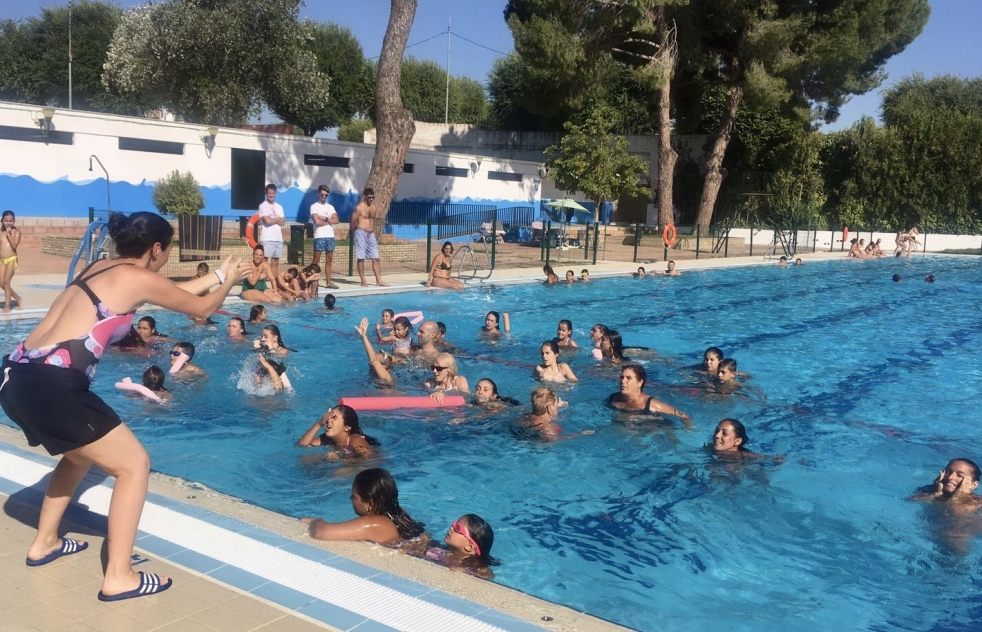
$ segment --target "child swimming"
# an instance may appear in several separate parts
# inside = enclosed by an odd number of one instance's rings
[[[446,548],[435,546],[427,549],[425,558],[446,567],[457,569],[483,579],[490,579],[495,576],[489,567],[498,563],[489,555],[494,541],[494,534],[490,525],[483,519],[475,514],[466,514],[453,522],[448,530],[444,540]]]
[[[393,355],[400,356],[410,356],[412,349],[412,340],[413,328],[408,318],[404,316],[400,316],[393,321],[392,333],[384,336],[378,323],[376,329],[378,341],[384,343],[391,343]]]
[[[567,363],[559,361],[559,346],[553,339],[542,343],[540,347],[540,353],[542,360],[542,364],[536,366],[533,371],[533,375],[536,379],[557,382],[564,382],[568,381],[575,382],[579,380],[572,371]]]

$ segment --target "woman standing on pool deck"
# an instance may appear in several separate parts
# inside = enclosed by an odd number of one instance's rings
[[[120,258],[93,262],[61,293],[37,327],[4,361],[5,378],[0,388],[0,406],[24,431],[30,445],[43,445],[51,455],[63,455],[52,473],[40,512],[37,535],[27,551],[27,565],[37,566],[86,548],[87,544],[59,537],[58,528],[77,487],[93,463],[116,479],[109,511],[107,539],[108,555],[99,600],[117,600],[157,593],[170,587],[172,580],[132,570],[133,546],[148,487],[149,458],[142,444],[109,406],[87,388],[107,344],[129,331],[135,309],[148,302],[188,315],[208,317],[249,270],[229,257],[215,274],[222,287],[203,298],[196,294],[216,284],[216,278],[207,277],[176,284],[158,273],[171,253],[173,227],[156,213],[138,212],[128,217],[112,213],[108,230]]]
[[[379,467],[362,471],[355,476],[350,497],[353,510],[359,517],[342,523],[329,523],[320,518],[303,518],[302,522],[308,525],[309,535],[315,539],[333,541],[368,541],[389,546],[393,546],[412,541],[421,541],[423,546],[430,540],[423,525],[413,520],[399,504],[397,486],[389,472]]]
[[[21,297],[12,289],[11,280],[18,266],[17,249],[21,240],[21,233],[15,226],[15,215],[13,211],[5,210],[0,221],[0,230],[3,234],[3,238],[0,242],[0,262],[3,266],[2,283],[2,288],[4,292],[4,304],[3,313],[11,313],[12,305],[16,301],[18,311],[23,309]]]
[[[451,278],[452,260],[454,249],[452,242],[446,241],[443,245],[440,252],[433,259],[430,265],[429,275],[425,285],[427,287],[433,287],[457,290],[462,290],[465,286],[461,281]]]
[[[656,414],[662,414],[677,417],[687,425],[691,424],[690,416],[668,404],[645,394],[643,390],[646,380],[646,371],[641,365],[628,365],[621,368],[620,383],[620,391],[609,396],[607,400],[608,405],[620,411],[633,412],[646,412]]]

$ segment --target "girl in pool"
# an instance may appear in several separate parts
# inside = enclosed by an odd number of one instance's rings
[[[410,355],[412,351],[412,342],[413,328],[409,319],[404,316],[400,316],[393,321],[392,333],[384,336],[378,323],[376,331],[379,343],[390,343],[392,346],[392,355],[406,357]]]
[[[633,364],[621,367],[620,384],[620,389],[618,393],[611,394],[607,399],[606,404],[619,411],[658,414],[677,417],[687,426],[691,425],[691,418],[685,413],[664,402],[647,395],[643,391],[646,380],[646,371],[642,366]]]
[[[710,347],[705,350],[703,358],[702,364],[697,367],[697,371],[704,374],[715,377],[718,372],[719,364],[724,358],[723,352],[717,347]]]
[[[614,363],[618,363],[626,359],[623,354],[623,343],[621,335],[615,330],[607,329],[600,337],[598,348],[594,349],[592,354],[595,359],[606,359],[610,360]]]
[[[10,313],[15,302],[18,310],[22,309],[22,298],[12,289],[11,280],[18,266],[17,249],[21,240],[21,232],[15,226],[15,215],[13,211],[5,210],[0,218],[0,232],[4,233],[0,242],[0,262],[3,266],[2,287],[4,294],[4,304],[3,313]]]
[[[143,385],[158,396],[163,401],[170,401],[173,397],[171,392],[164,387],[165,379],[165,373],[158,365],[150,365],[144,372],[142,378]]]
[[[239,317],[232,317],[229,321],[226,329],[229,340],[244,341],[249,334],[245,328],[245,321]]]
[[[575,274],[573,270],[567,270],[567,271],[565,275],[565,279],[568,284],[574,283],[576,280]]]
[[[442,244],[441,252],[434,257],[431,263],[428,278],[424,286],[457,290],[462,290],[465,286],[460,280],[451,278],[452,259],[454,250],[453,244],[447,241]]]
[[[156,321],[153,317],[145,316],[140,318],[136,327],[136,331],[148,346],[152,344],[155,340],[168,339],[156,329]]]
[[[261,243],[254,248],[251,264],[252,270],[248,277],[243,280],[241,298],[247,301],[281,303],[282,299],[275,286],[276,282],[269,264],[265,258],[265,249]]]
[[[495,382],[488,378],[483,378],[476,383],[474,394],[474,403],[480,406],[493,410],[498,410],[507,405],[515,406],[521,403],[513,398],[500,396]]]
[[[254,348],[275,356],[281,356],[285,355],[292,350],[284,345],[279,328],[275,325],[267,325],[262,330],[259,340],[254,340]]]
[[[489,555],[494,539],[493,530],[485,520],[475,514],[466,514],[450,525],[444,540],[447,548],[437,546],[427,549],[425,558],[455,570],[459,570],[483,579],[491,579],[494,575],[489,566],[498,563]]]
[[[61,521],[79,485],[93,464],[116,478],[108,513],[108,531],[114,535],[107,539],[100,601],[114,601],[156,594],[171,587],[171,579],[133,570],[133,547],[146,496],[150,466],[149,455],[134,434],[88,386],[105,348],[128,329],[136,309],[149,302],[183,314],[207,316],[216,309],[248,271],[229,257],[213,276],[177,284],[158,272],[167,264],[173,245],[173,227],[156,213],[138,212],[127,217],[118,213],[109,214],[108,231],[119,257],[95,261],[84,269],[59,295],[36,328],[4,360],[4,383],[0,393],[0,403],[9,418],[23,429],[30,445],[43,445],[50,455],[64,455],[51,475],[39,515],[36,536],[27,551],[28,566],[44,565],[62,556],[85,550],[88,544],[60,536]],[[222,287],[203,297],[196,294],[220,283]]]
[[[384,384],[391,384],[394,380],[391,372],[393,367],[393,360],[392,356],[384,351],[376,352],[368,338],[367,334],[368,326],[368,318],[366,317],[361,320],[361,324],[355,327],[361,338],[364,345],[370,366],[370,370],[374,377]]]
[[[545,264],[542,269],[546,276],[545,284],[554,284],[559,282],[560,280],[558,276],[555,272],[551,265]]]
[[[533,376],[537,379],[546,381],[559,382],[570,381],[572,382],[579,381],[566,362],[559,362],[559,346],[555,341],[550,340],[543,343],[540,347],[540,352],[542,360],[542,364],[536,366],[533,372]]]
[[[465,394],[469,393],[469,387],[467,379],[457,373],[458,369],[457,364],[453,356],[447,353],[440,353],[434,360],[431,366],[433,377],[426,380],[424,386],[439,393],[453,391]],[[441,401],[442,397],[436,401]]]
[[[170,353],[170,361],[171,367],[169,371],[176,378],[182,379],[195,378],[206,375],[203,369],[196,365],[192,361],[196,350],[194,345],[189,342],[180,342],[175,344]]]
[[[255,305],[250,309],[249,324],[255,325],[267,321],[267,311],[264,305],[259,305]]]
[[[324,413],[319,420],[310,427],[297,443],[299,447],[328,446],[334,448],[335,452],[328,453],[330,458],[346,457],[351,458],[370,458],[373,453],[373,447],[378,445],[378,441],[365,435],[360,427],[357,411],[346,405],[338,405]],[[318,436],[322,427],[325,431]]]
[[[384,309],[382,313],[382,317],[380,321],[377,321],[376,326],[377,331],[381,330],[381,334],[386,335],[390,334],[394,325],[394,311],[391,309]]]
[[[555,341],[559,347],[579,348],[578,346],[571,336],[572,334],[572,324],[570,320],[564,319],[559,322],[557,329],[557,336]]]
[[[496,338],[503,336],[503,331],[498,327],[501,320],[501,315],[496,311],[491,311],[486,314],[484,326],[480,330],[481,337]],[[505,332],[509,331],[507,313],[505,315]]]
[[[399,503],[397,486],[390,473],[380,467],[362,471],[355,476],[352,486],[351,499],[352,508],[358,517],[343,523],[329,523],[319,518],[303,518],[302,522],[308,525],[309,534],[313,539],[335,541],[368,541],[388,546],[400,547],[407,544],[421,542],[425,545],[429,538],[422,524],[412,519]]]

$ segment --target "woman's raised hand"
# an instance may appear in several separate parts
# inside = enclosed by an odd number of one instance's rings
[[[368,326],[369,321],[367,317],[363,317],[359,325],[355,326],[356,331],[363,337],[367,336]]]
[[[242,280],[249,276],[252,270],[252,266],[249,262],[243,263],[241,258],[230,256],[229,255],[219,268],[226,278],[232,277],[237,282]]]

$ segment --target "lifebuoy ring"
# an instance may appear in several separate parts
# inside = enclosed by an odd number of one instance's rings
[[[849,237],[849,230],[847,226],[844,226],[842,233],[842,240],[843,242],[847,242]]]
[[[254,249],[257,247],[258,243],[255,236],[255,228],[260,220],[260,216],[258,212],[250,217],[246,225],[245,232],[245,237],[250,248]]]
[[[663,243],[668,247],[674,246],[677,240],[677,231],[675,225],[672,223],[668,223],[664,228],[662,236],[663,238]]]

